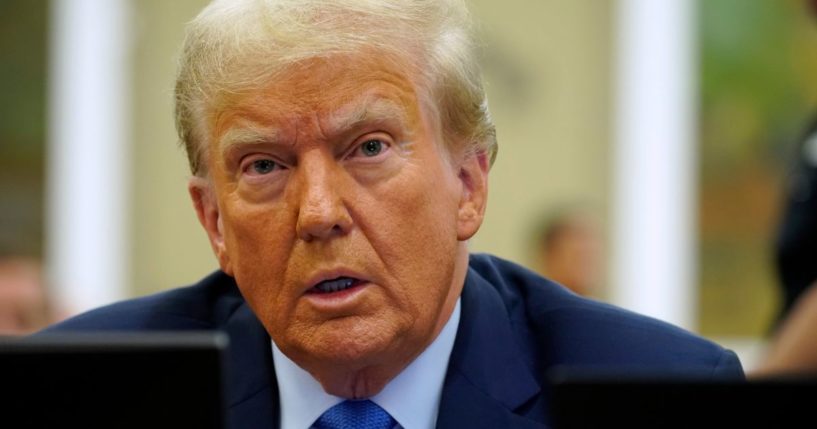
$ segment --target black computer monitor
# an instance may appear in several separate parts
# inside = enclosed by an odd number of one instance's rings
[[[748,381],[711,381],[696,377],[684,377],[681,370],[669,374],[665,371],[635,371],[617,374],[611,370],[584,371],[575,369],[557,371],[552,378],[551,416],[554,429],[618,427],[635,428],[695,428],[699,427],[772,428],[810,427],[814,425],[814,414],[811,408],[817,396],[817,378],[809,375],[793,376]]]
[[[223,355],[227,346],[227,338],[224,334],[207,332],[117,333],[105,332],[34,336],[27,338],[0,338],[0,427],[43,428],[71,427],[94,428],[192,428],[223,429],[225,424]]]

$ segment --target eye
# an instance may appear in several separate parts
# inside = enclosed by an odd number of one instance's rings
[[[270,159],[258,159],[253,161],[248,167],[249,172],[254,174],[263,175],[268,174],[278,169],[282,169],[282,166],[276,162]]]
[[[375,139],[371,139],[366,141],[359,146],[359,153],[365,157],[374,157],[381,153],[384,149],[384,144],[381,140]]]

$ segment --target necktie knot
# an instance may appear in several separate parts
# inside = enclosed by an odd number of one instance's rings
[[[355,401],[347,400],[334,406],[321,415],[315,423],[313,427],[316,429],[392,429],[395,424],[395,420],[382,408],[370,400],[361,400]]]

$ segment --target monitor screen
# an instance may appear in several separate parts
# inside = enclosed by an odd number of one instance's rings
[[[610,427],[645,428],[736,427],[773,427],[778,428],[799,427],[800,422],[812,420],[810,407],[817,395],[817,379],[811,376],[745,381],[709,381],[698,378],[672,375],[656,371],[651,375],[644,371],[628,375],[603,374],[599,371],[587,373],[576,370],[562,373],[557,377],[553,377],[551,409],[552,422],[555,429]]]
[[[0,427],[76,427],[137,428],[186,427],[224,429],[223,358],[227,344],[227,335],[210,332],[192,332],[132,333],[105,332],[50,335],[21,338],[0,338],[0,388],[2,395]]]

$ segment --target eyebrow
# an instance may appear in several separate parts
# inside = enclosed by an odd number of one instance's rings
[[[401,105],[389,99],[375,95],[370,95],[360,102],[352,102],[332,113],[327,120],[329,132],[341,132],[352,129],[366,123],[378,122],[395,121],[405,124],[408,121],[406,109]]]
[[[222,152],[228,152],[231,148],[244,145],[263,144],[282,144],[280,137],[281,133],[276,127],[263,127],[255,123],[250,122],[239,126],[230,128],[220,137],[218,146]]]

